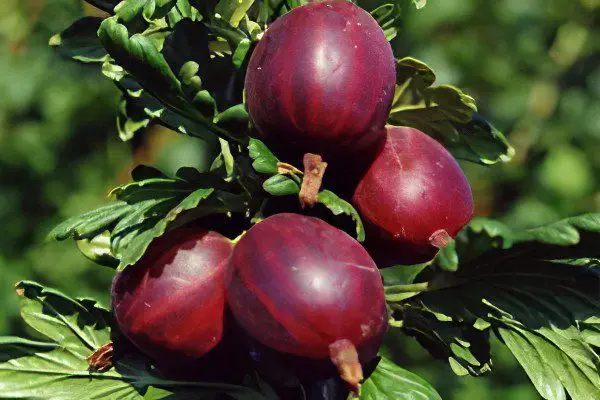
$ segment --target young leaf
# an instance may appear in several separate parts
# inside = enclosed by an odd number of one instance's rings
[[[435,81],[435,74],[426,64],[413,58],[408,57],[397,61],[397,81],[395,93],[389,120],[393,124],[415,127],[431,135],[444,144],[456,157],[483,164],[491,164],[501,161],[507,161],[512,157],[514,150],[509,144],[505,137],[478,114],[474,99],[459,89],[448,85],[432,86]]]
[[[251,138],[250,139],[248,147],[250,157],[254,160],[252,166],[256,171],[260,173],[273,175],[278,173],[278,163],[279,161],[263,142],[257,139]]]
[[[391,361],[385,358],[381,358],[376,368],[361,387],[360,400],[376,400],[387,399],[410,400],[414,399],[431,400],[441,400],[441,397],[431,385],[419,376],[400,367]]]
[[[261,394],[249,388],[233,385],[213,383],[173,381],[164,380],[149,373],[149,363],[138,352],[114,360],[115,366],[107,372],[101,373],[91,370],[86,358],[110,340],[112,317],[109,311],[98,306],[95,301],[87,299],[75,300],[55,290],[47,288],[33,282],[19,282],[17,286],[17,292],[21,298],[21,313],[26,323],[44,337],[46,341],[36,341],[13,337],[0,337],[0,380],[2,387],[0,398],[29,398],[67,400],[90,399],[106,399],[213,398],[219,396],[241,400],[261,399],[266,400]]]
[[[318,202],[324,205],[335,215],[344,214],[350,216],[356,225],[356,233],[358,241],[363,242],[365,238],[365,233],[363,224],[359,215],[355,208],[348,202],[342,199],[332,192],[328,190],[322,190],[318,196]]]
[[[276,196],[281,196],[298,194],[300,192],[300,188],[298,184],[292,179],[284,175],[277,174],[272,176],[263,183],[263,189],[270,194]]]
[[[108,59],[108,55],[96,34],[103,19],[95,17],[83,17],[76,21],[69,27],[61,33],[51,37],[49,41],[50,45],[57,48],[58,52],[64,56],[85,63],[102,63]]]

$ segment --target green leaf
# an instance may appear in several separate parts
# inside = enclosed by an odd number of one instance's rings
[[[21,281],[16,286],[16,292],[20,296],[21,310],[21,316],[25,322],[45,339],[53,341],[63,349],[67,350],[83,360],[98,348],[110,341],[110,333],[108,328],[112,320],[111,312],[97,305],[96,301],[85,299],[78,301],[72,299],[57,290],[46,288],[34,282],[28,281]]]
[[[371,14],[381,27],[385,35],[387,40],[390,41],[395,38],[398,32],[401,22],[401,8],[399,4],[391,4],[387,3],[389,4],[384,4],[371,11]]]
[[[536,228],[519,231],[515,231],[499,221],[484,218],[476,217],[464,228],[460,231],[455,240],[455,256],[459,259],[461,264],[468,263],[492,250],[505,250],[512,249],[507,254],[512,253],[540,257],[547,259],[570,259],[580,257],[600,257],[600,249],[595,248],[593,241],[599,239],[600,235],[589,235],[595,233],[600,233],[600,213],[594,213],[569,218]],[[586,243],[581,243],[581,232],[586,232]],[[496,253],[491,252],[490,257],[494,258]],[[453,257],[450,252],[444,256]],[[443,262],[438,258],[435,263]]]
[[[119,103],[118,113],[116,119],[119,136],[121,140],[126,141],[132,139],[136,132],[148,127],[153,118],[148,115],[143,107],[141,107],[140,103],[134,100],[132,101],[128,101],[126,96],[123,96]]]
[[[350,216],[356,225],[356,234],[358,241],[363,242],[365,238],[365,233],[363,224],[359,215],[355,208],[351,204],[337,196],[335,193],[327,190],[323,190],[318,195],[318,202],[324,205],[335,215],[339,215],[344,214]]]
[[[484,329],[476,328],[475,323],[465,324],[460,321],[453,321],[450,316],[434,312],[422,306],[409,305],[400,307],[391,306],[398,312],[396,316],[400,315],[401,327],[405,333],[416,338],[419,343],[428,350],[434,358],[448,361],[453,371],[460,376],[469,374],[473,376],[479,376],[491,371],[491,357],[489,339],[489,326]]]
[[[402,265],[381,269],[380,272],[384,280],[384,284],[387,286],[390,285],[405,285],[412,284],[415,280],[415,279],[422,271],[428,267],[430,263],[422,263],[424,264],[406,265]]]
[[[71,237],[77,240],[92,239],[104,231],[110,231],[110,253],[119,260],[119,271],[140,259],[154,238],[162,235],[183,211],[195,209],[196,218],[206,214],[230,212],[245,212],[247,204],[247,196],[233,194],[221,189],[227,189],[232,185],[214,174],[202,174],[190,168],[184,168],[177,172],[177,178],[168,178],[156,170],[148,167],[139,167],[134,170],[132,175],[137,178],[145,178],[116,188],[110,193],[116,197],[117,202],[79,216],[73,217],[59,225],[48,235],[53,238],[61,241]]]
[[[178,399],[188,398],[209,399],[224,395],[237,400],[265,399],[261,394],[249,388],[234,385],[200,382],[167,381],[151,374],[149,362],[137,352],[114,357],[115,366],[107,372],[101,373],[90,370],[87,359],[94,351],[109,342],[111,335],[112,316],[109,311],[98,306],[95,301],[88,299],[74,300],[60,292],[40,285],[34,282],[20,282],[17,286],[17,292],[21,298],[21,314],[28,325],[44,337],[46,341],[37,341],[14,337],[0,337],[0,380],[2,387],[0,398],[14,398],[65,400],[92,399],[157,399],[161,398]]]
[[[587,214],[566,219],[537,228],[527,230],[516,235],[515,241],[520,242],[529,242],[533,241],[551,245],[564,246],[568,246],[578,244],[581,238],[580,234],[580,230],[592,232],[600,233],[600,213]]]
[[[232,27],[238,27],[241,20],[245,17],[247,12],[253,4],[255,0],[220,0],[217,4],[215,8],[215,14],[218,15],[218,18],[228,22]]]
[[[78,248],[85,257],[100,265],[115,268],[119,265],[118,259],[112,255],[110,245],[110,232],[107,231],[91,239],[83,239],[76,242]]]
[[[252,42],[248,39],[242,39],[239,43],[233,54],[232,59],[234,64],[236,68],[241,68],[250,50]]]
[[[435,263],[444,271],[449,271],[453,272],[457,270],[459,261],[458,256],[456,252],[456,243],[453,239],[449,244],[444,247],[440,249],[435,258]]]
[[[582,400],[600,397],[600,357],[595,346],[600,336],[600,300],[597,293],[600,283],[600,270],[592,265],[579,265],[571,260],[567,263],[551,259],[556,255],[541,244],[533,242],[527,245],[532,248],[539,247],[540,251],[531,251],[526,247],[516,246],[510,249],[495,249],[461,266],[456,274],[440,274],[432,282],[429,289],[403,303],[396,303],[392,305],[399,320],[404,313],[415,309],[463,326],[469,325],[477,329],[490,327],[496,332],[517,358],[542,396],[547,399],[565,398],[565,390],[575,400]],[[583,254],[598,253],[595,247],[587,247],[587,243],[597,243],[597,225],[593,218],[586,217],[575,221],[588,230],[580,232],[582,248],[571,248],[570,253],[580,249]],[[414,335],[443,337],[438,327],[432,326],[428,330],[420,326]],[[404,326],[407,330],[410,325],[405,322]],[[595,240],[588,242],[588,236]]]
[[[182,93],[181,84],[162,55],[148,37],[136,33],[130,37],[126,26],[119,23],[115,16],[104,20],[101,24],[98,33],[100,40],[110,55],[121,66],[135,77],[142,78],[144,82],[153,93],[172,93],[167,97],[175,99]],[[176,104],[179,100],[173,100]]]
[[[177,132],[191,136],[197,137],[207,141],[214,141],[214,134],[208,130],[206,126],[169,109],[160,101],[148,92],[139,86],[139,84],[129,77],[123,77],[116,83],[123,93],[123,100],[120,106],[117,122],[119,129],[119,133],[122,140],[129,140],[138,131],[144,128],[152,122],[157,122]],[[214,101],[211,97],[207,102],[212,101],[211,109],[214,111]]]
[[[253,161],[252,166],[256,171],[260,173],[273,175],[278,173],[278,163],[279,161],[263,142],[254,138],[250,138],[249,144],[248,146],[249,154]]]
[[[385,358],[381,358],[375,370],[367,379],[361,387],[360,400],[375,400],[388,399],[411,400],[415,399],[430,400],[441,400],[441,397],[431,385],[419,376],[400,367],[391,361]]]
[[[298,184],[292,179],[284,175],[277,174],[273,176],[266,180],[263,184],[263,189],[272,195],[277,196],[281,196],[298,194],[300,192],[300,188]]]
[[[499,221],[486,218],[476,217],[459,232],[452,245],[441,250],[436,257],[434,263],[439,266],[442,270],[456,271],[460,263],[466,263],[492,249],[508,249],[513,245],[515,233],[510,228]]]
[[[84,63],[102,63],[108,59],[108,55],[96,34],[103,19],[95,17],[83,17],[76,21],[68,28],[61,33],[53,36],[49,39],[49,44],[57,49],[59,53],[66,57],[69,57]]]
[[[482,164],[491,164],[501,161],[507,161],[514,155],[514,150],[503,135],[478,114],[474,99],[459,89],[448,85],[432,86],[435,81],[435,74],[426,64],[413,58],[408,57],[397,61],[397,83],[389,121],[393,124],[413,127],[431,135],[444,144],[456,157]]]

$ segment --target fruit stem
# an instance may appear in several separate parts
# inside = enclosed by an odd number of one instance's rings
[[[303,159],[304,171],[304,175],[299,196],[300,203],[302,208],[309,207],[313,207],[318,201],[318,194],[321,187],[324,174],[328,164],[322,160],[321,156],[316,154],[306,153]]]
[[[435,231],[429,238],[429,243],[433,246],[439,249],[441,249],[449,245],[453,240],[446,230],[442,229]]]
[[[329,345],[330,359],[337,368],[339,372],[341,379],[347,383],[350,389],[354,394],[358,394],[360,390],[360,384],[363,378],[363,371],[356,348],[350,340],[346,339],[340,339]]]
[[[109,342],[98,349],[87,358],[88,364],[91,371],[98,372],[105,372],[109,370],[113,367],[113,358],[114,350],[113,343]]]

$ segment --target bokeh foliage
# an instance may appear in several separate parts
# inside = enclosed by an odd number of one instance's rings
[[[507,135],[517,152],[511,163],[490,168],[464,163],[474,190],[478,215],[497,217],[515,228],[536,225],[580,212],[600,210],[600,29],[600,0],[500,0],[430,0],[423,10],[403,7],[405,13],[394,43],[396,56],[414,56],[434,67],[439,82],[460,86],[477,99],[482,112]],[[172,173],[181,165],[202,165],[207,163],[202,141],[152,128],[126,145],[119,141],[114,122],[119,94],[106,79],[92,69],[58,58],[47,45],[49,38],[69,25],[79,14],[98,12],[74,0],[10,0],[0,3],[0,120],[0,215],[4,232],[0,240],[0,299],[3,303],[0,324],[0,333],[17,333],[11,323],[17,311],[12,285],[19,279],[35,279],[74,295],[91,295],[107,301],[107,288],[113,273],[91,265],[67,243],[42,244],[45,236],[56,223],[100,205],[108,188],[125,182],[131,166],[144,162]],[[397,362],[429,380],[446,399],[535,399],[539,397],[505,348],[496,345],[494,370],[489,379],[457,378],[444,363],[435,361],[411,339],[399,338],[402,351],[395,354]],[[374,9],[377,1],[360,1],[363,8]]]

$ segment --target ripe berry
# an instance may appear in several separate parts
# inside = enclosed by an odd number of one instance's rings
[[[351,348],[357,350],[361,362],[366,363],[375,357],[387,327],[387,314],[381,277],[374,262],[360,244],[344,232],[318,219],[294,214],[277,214],[253,226],[236,245],[231,259],[227,282],[227,299],[233,314],[240,325],[253,337],[264,345],[281,352],[314,359],[339,361],[339,353]]]
[[[153,359],[159,367],[188,362],[205,355],[221,341],[224,331],[225,296],[224,279],[226,267],[232,252],[232,243],[225,237],[215,232],[195,227],[182,227],[167,233],[153,242],[141,260],[116,276],[112,289],[112,303],[117,322],[124,335],[141,350]]]
[[[336,154],[347,152],[358,152],[381,138],[381,129],[385,125],[394,93],[395,77],[395,61],[391,48],[378,24],[368,12],[347,1],[326,1],[307,4],[294,9],[274,22],[268,29],[251,56],[245,82],[246,100],[250,116],[260,135],[276,149],[291,150],[295,155],[308,152],[331,155],[334,149]]]
[[[353,202],[368,226],[368,235],[367,248],[381,267],[397,264],[413,264],[430,260],[441,246],[445,244],[450,237],[454,237],[463,226],[467,224],[473,215],[473,201],[470,186],[458,163],[442,145],[425,133],[413,128],[388,126],[386,139],[374,161],[355,189]]]

